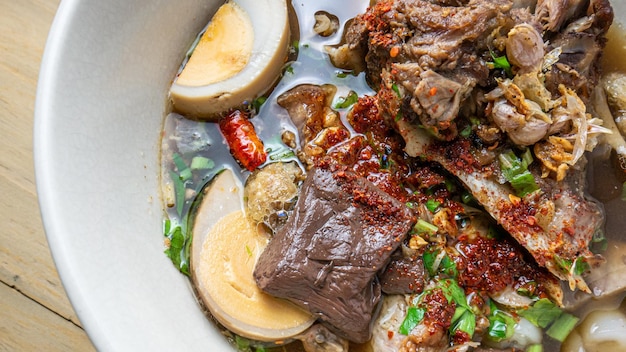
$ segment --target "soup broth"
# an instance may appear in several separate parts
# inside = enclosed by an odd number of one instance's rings
[[[286,111],[275,103],[279,95],[300,84],[331,84],[337,87],[333,106],[354,91],[360,96],[376,94],[366,83],[364,72],[356,75],[333,66],[324,49],[326,45],[336,45],[341,42],[344,25],[356,15],[365,11],[370,2],[363,0],[348,0],[342,1],[321,0],[317,1],[293,1],[291,5],[292,27],[292,40],[290,61],[286,63],[281,79],[266,98],[249,104],[254,116],[251,120],[268,153],[268,163],[279,160],[300,162],[291,149],[285,145],[281,137],[287,130],[298,136],[297,131]],[[231,155],[217,123],[192,121],[172,111],[165,118],[162,143],[162,191],[165,204],[165,220],[166,253],[184,274],[189,275],[190,269],[188,259],[190,242],[189,223],[193,220],[195,201],[206,185],[223,169],[230,169],[244,184],[250,172],[242,168]],[[604,206],[606,221],[604,229],[609,246],[626,246],[626,240],[624,232],[626,208],[623,192],[626,174],[620,167],[615,153],[601,146],[590,156],[588,174],[589,194]],[[606,70],[626,73],[626,47],[625,34],[622,27],[614,25],[610,32],[603,63]],[[572,313],[582,318],[595,309],[606,308],[618,308],[626,315],[623,302],[624,292],[604,300],[590,300]],[[315,14],[323,11],[338,17],[340,29],[329,36],[322,36],[314,32]],[[256,343],[235,336],[224,329],[225,333],[239,349],[243,350]],[[559,342],[544,335],[544,351],[555,351],[561,348]],[[302,345],[296,343],[274,348],[283,351],[302,351]],[[352,344],[351,351],[371,351],[368,344],[359,346]],[[346,120],[347,109],[337,108],[345,127],[350,125]],[[188,176],[181,180],[180,173],[186,166],[189,170]]]

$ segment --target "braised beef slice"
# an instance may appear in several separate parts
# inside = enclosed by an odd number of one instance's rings
[[[422,257],[413,258],[400,255],[394,255],[390,263],[380,276],[382,291],[386,294],[406,294],[421,293],[424,288],[424,276],[425,274]]]
[[[391,254],[398,248],[415,221],[409,209],[403,204],[379,189],[370,182],[348,170],[333,170],[329,167],[315,167],[310,171],[302,187],[295,211],[286,224],[274,236],[260,257],[255,268],[254,277],[259,287],[271,295],[287,299],[316,315],[324,324],[339,335],[357,343],[368,341],[371,334],[371,322],[376,314],[381,295],[381,287],[376,274],[388,264]]]

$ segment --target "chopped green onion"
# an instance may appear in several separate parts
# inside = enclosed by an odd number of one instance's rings
[[[433,199],[429,199],[426,203],[426,206],[429,211],[433,213],[435,213],[438,208],[439,208],[441,204],[442,203]]]
[[[423,320],[425,312],[424,308],[409,307],[406,315],[399,329],[399,333],[403,335],[408,336],[411,331]]]
[[[176,209],[179,216],[181,216],[185,200],[185,187],[184,183],[178,174],[177,175],[174,171],[170,171],[170,176],[172,181],[174,185],[175,195],[175,199]]]
[[[442,258],[439,268],[440,266],[440,272],[450,277],[456,278],[458,275],[458,271],[456,263],[447,255],[446,255]]]
[[[590,246],[591,251],[596,254],[599,253],[603,253],[608,247],[608,241],[605,236],[604,232],[600,229],[598,229],[594,234],[591,241]]]
[[[553,303],[547,298],[542,298],[536,302],[530,307],[526,309],[518,311],[518,314],[528,320],[536,326],[543,328],[547,327],[549,325],[557,319],[562,313],[561,309]]]
[[[473,129],[471,125],[468,125],[460,131],[459,134],[460,135],[465,138],[468,138],[471,134],[473,131]]]
[[[164,222],[163,231],[164,235],[167,236],[168,236],[171,229],[171,221],[170,219],[166,219]]]
[[[263,96],[260,96],[253,101],[253,106],[256,112],[258,113],[260,110],[262,105],[267,101],[267,97]]]
[[[621,199],[622,201],[626,201],[626,182],[624,182],[622,188]]]
[[[190,165],[190,169],[193,170],[210,169],[214,167],[215,163],[211,159],[204,157],[200,156],[196,156],[194,157],[193,157]]]
[[[294,70],[293,66],[290,65],[286,67],[285,72],[290,74],[294,74]]]
[[[543,352],[543,346],[540,344],[535,344],[533,345],[528,346],[525,352]]]
[[[580,319],[568,313],[563,313],[550,327],[546,332],[547,335],[561,342],[563,342],[565,339],[574,328]]]
[[[235,341],[237,348],[238,351],[250,351],[250,340],[249,340],[238,335],[235,335]]]
[[[491,239],[495,239],[500,237],[501,235],[499,229],[494,224],[490,224],[488,227],[487,232],[487,238]]]
[[[498,69],[503,69],[507,75],[507,76],[511,77],[513,76],[510,63],[509,62],[506,56],[502,56],[496,57],[495,53],[493,51],[489,51],[493,59],[493,62],[489,63],[493,68]]]
[[[391,87],[392,89],[396,94],[399,98],[402,98],[401,94],[398,87],[396,83],[393,83]]]
[[[527,169],[529,165],[533,162],[533,159],[532,154],[529,148],[526,148],[521,158],[522,162],[522,167],[525,169]]]
[[[553,258],[554,263],[565,273],[569,273],[570,270],[573,264],[574,263],[570,260],[563,258],[558,255],[555,254]]]
[[[172,157],[175,165],[178,171],[180,179],[183,181],[185,181],[192,177],[192,175],[191,171],[180,155],[178,153],[174,153]]]
[[[471,307],[469,305],[466,300],[465,291],[458,284],[455,280],[451,279],[445,279],[439,281],[438,287],[442,290],[444,295],[447,299],[449,303],[451,302],[455,302],[457,306],[466,308],[471,311]]]
[[[355,91],[350,91],[346,97],[340,97],[334,107],[337,109],[344,109],[349,107],[356,103],[358,100],[358,96]]]
[[[522,197],[539,189],[534,177],[527,169],[528,165],[532,162],[532,156],[529,152],[524,154],[522,159],[518,158],[513,151],[510,150],[499,155],[500,166],[502,173],[513,188],[518,196]]]
[[[574,274],[579,276],[583,274],[589,270],[590,266],[587,262],[584,257],[578,257],[574,263]]]
[[[469,309],[465,307],[457,307],[454,315],[452,319],[452,323],[450,329],[453,334],[456,331],[462,331],[466,333],[471,337],[472,337],[475,331],[476,325],[476,318],[474,313]]]
[[[490,301],[490,313],[488,317],[490,324],[488,331],[488,334],[491,339],[497,342],[508,339],[513,336],[515,330],[516,320],[507,312],[501,310],[497,307],[493,301]]]
[[[406,207],[410,209],[415,209],[416,207],[416,206],[415,202],[406,202]]]
[[[403,114],[401,110],[399,110],[396,115],[394,119],[395,121],[396,122],[397,122],[401,120],[402,120],[403,116]]]
[[[520,174],[513,176],[509,181],[513,187],[516,191],[518,195],[522,197],[539,189],[538,185],[536,183],[534,176],[530,172],[526,170]]]
[[[284,151],[275,153],[270,155],[270,160],[274,161],[279,160],[287,159],[291,158],[295,156],[295,152],[292,150],[291,149]]]
[[[507,334],[508,328],[506,323],[502,320],[495,318],[489,318],[490,324],[488,332],[489,337],[495,341],[501,341],[507,339]]]
[[[516,291],[519,295],[527,297],[533,298],[535,297],[535,293],[537,289],[538,284],[534,281],[529,281],[522,286],[517,289]]]
[[[167,257],[169,257],[177,268],[182,272],[185,273],[184,269],[185,263],[181,255],[181,251],[182,251],[185,245],[185,236],[181,227],[182,226],[177,226],[168,233],[168,237],[170,241],[169,247],[164,251]]]
[[[435,276],[437,268],[434,267],[435,259],[437,258],[439,251],[428,251],[428,250],[423,253],[422,257],[424,268],[428,271],[431,276]]]
[[[477,202],[475,198],[472,193],[465,190],[464,190],[462,194],[461,195],[461,200],[464,204],[469,205],[473,204],[477,204]]]
[[[452,193],[456,192],[457,188],[456,184],[452,181],[448,179],[445,179],[444,183],[447,190]]]
[[[433,234],[437,232],[439,230],[438,227],[422,219],[419,219],[416,224],[415,223],[414,230],[418,233],[424,233]]]

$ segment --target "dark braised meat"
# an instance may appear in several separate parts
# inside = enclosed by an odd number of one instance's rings
[[[394,256],[388,266],[380,276],[382,291],[387,294],[402,294],[421,293],[424,288],[424,282],[426,276],[422,258],[421,257],[413,258],[409,256],[395,255]]]
[[[465,140],[460,140],[450,143],[437,142],[422,130],[405,122],[400,122],[401,132],[407,141],[407,151],[411,156],[427,155],[430,160],[437,162],[458,178],[472,193],[478,202],[523,246],[530,252],[540,266],[544,266],[556,276],[564,280],[568,280],[572,289],[576,287],[588,291],[587,286],[580,276],[574,274],[573,266],[579,256],[592,264],[597,260],[587,247],[603,220],[603,212],[597,203],[585,198],[581,187],[584,183],[573,174],[567,179],[561,182],[550,180],[540,181],[542,192],[531,194],[523,198],[515,197],[511,187],[498,181],[496,165],[481,166],[474,157],[476,150]]]
[[[370,338],[372,321],[381,297],[381,287],[376,274],[388,264],[392,253],[397,249],[414,223],[414,217],[406,206],[365,179],[344,168],[330,166],[315,167],[308,173],[294,212],[285,226],[276,233],[262,254],[255,268],[254,277],[259,287],[271,295],[288,299],[312,313],[339,335],[356,342],[365,342]]]
[[[331,55],[360,55],[366,71],[369,82],[378,90],[377,110],[405,138],[407,155],[436,162],[460,180],[487,211],[543,266],[575,288],[589,290],[581,276],[586,266],[597,264],[599,260],[588,249],[589,242],[603,221],[602,209],[584,196],[585,151],[594,150],[599,135],[606,132],[587,106],[599,76],[599,59],[606,40],[605,34],[613,19],[613,12],[608,0],[480,0],[458,1],[423,0],[381,0],[355,19],[347,33],[343,50],[335,50]],[[511,149],[532,154],[529,170],[540,192],[516,192],[504,178],[499,156]],[[355,62],[344,58],[333,62]]]

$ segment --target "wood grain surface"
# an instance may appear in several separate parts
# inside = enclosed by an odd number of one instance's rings
[[[95,351],[72,308],[59,278],[49,250],[38,209],[33,162],[33,114],[39,68],[46,40],[59,0],[0,0],[0,133],[0,252],[0,351]]]

